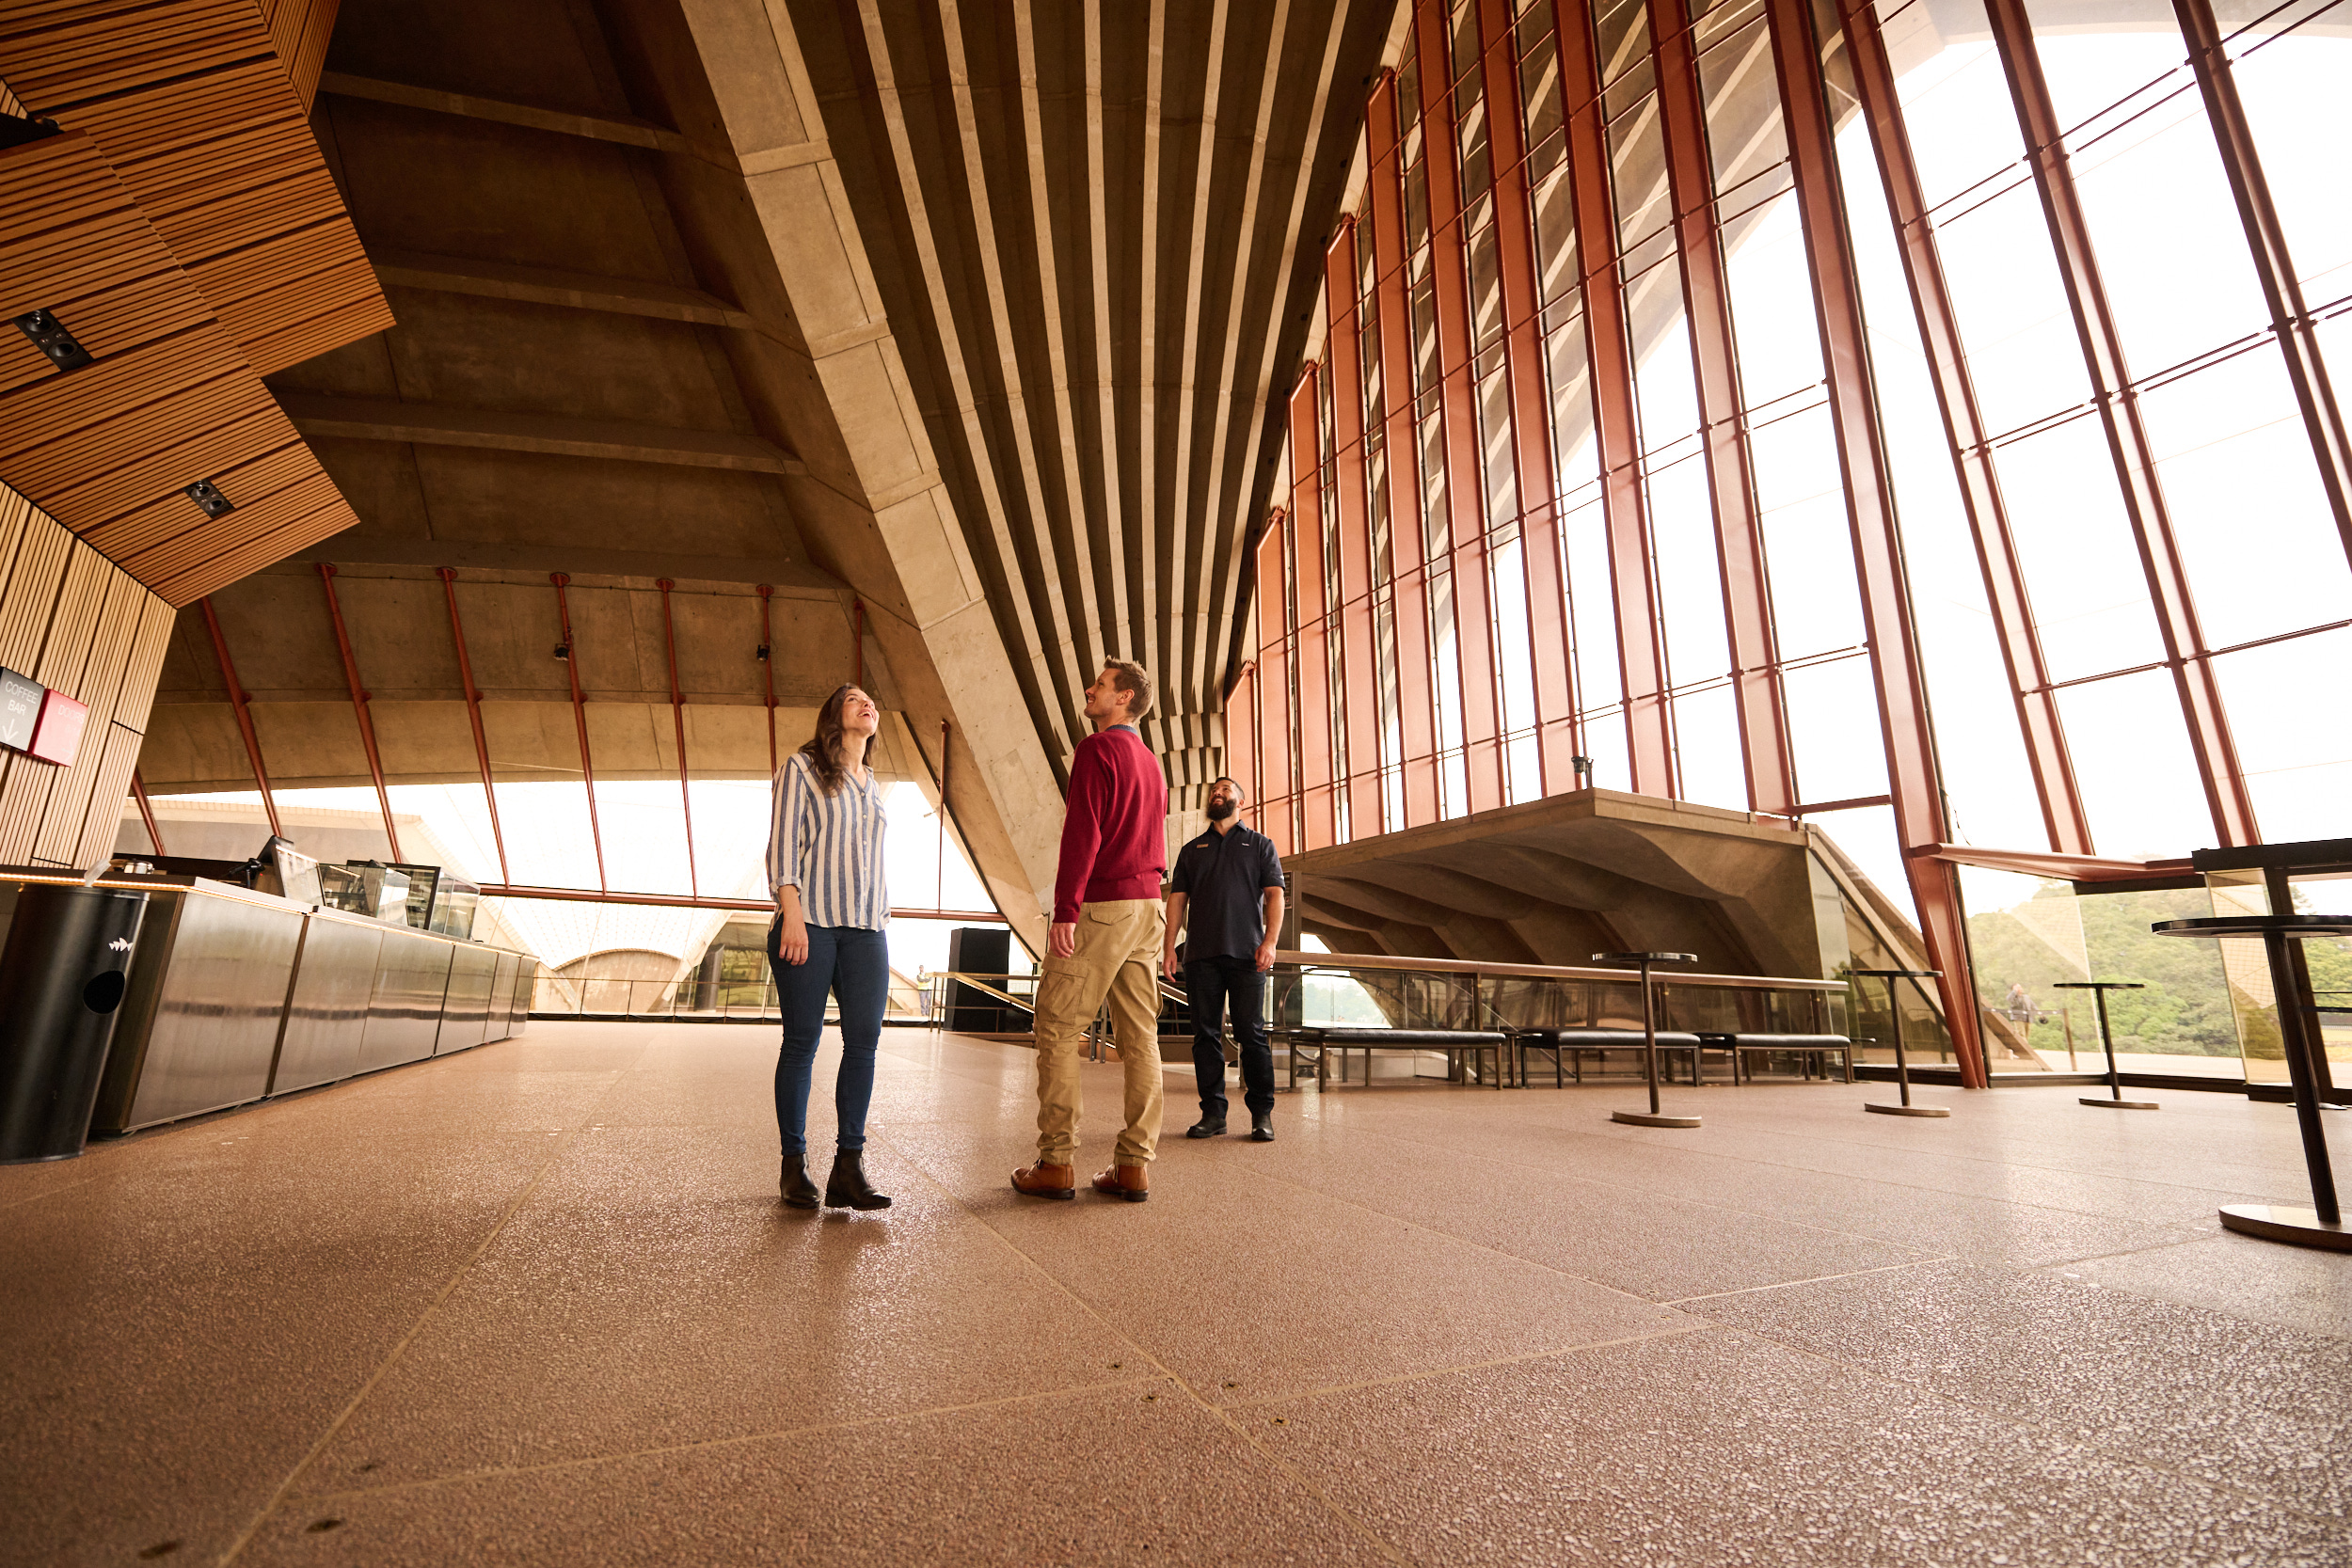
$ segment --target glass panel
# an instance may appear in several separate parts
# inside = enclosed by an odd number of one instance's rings
[[[2080,340],[2054,256],[2038,194],[2028,182],[2014,186],[1993,199],[1938,222],[1938,241],[1948,290],[1963,335],[1981,416],[1988,435],[2002,435],[2088,400],[2090,388],[2081,358]]]
[[[1590,397],[1590,367],[1581,314],[1571,317],[1549,335],[1546,342],[1547,367],[1550,399],[1550,434],[1561,503],[1565,505],[1584,486],[1598,482],[1598,460]]]
[[[2121,501],[2105,431],[2097,419],[2085,417],[1996,450],[1995,463],[2052,679],[2064,680],[2149,662],[2165,655],[2148,596],[2145,574]]]
[[[1979,0],[1951,0],[1933,6],[1903,0],[1879,0],[1884,40],[1897,79],[1897,94],[1926,202],[1932,211],[2008,169],[2022,179],[2024,149],[2004,71]]]
[[[2213,842],[2214,829],[2171,674],[2156,669],[2063,689],[2057,696],[2072,747],[2072,760],[2100,852],[2134,858],[2176,858]]]
[[[1436,716],[1436,743],[1440,753],[1439,784],[1441,816],[1450,817],[1467,812],[1467,781],[1462,769],[1463,721],[1461,676],[1452,570],[1442,562],[1432,568],[1427,580]]]
[[[1602,504],[1596,499],[1563,515],[1561,526],[1564,574],[1568,586],[1570,637],[1578,703],[1585,713],[1613,708],[1622,698],[1613,599],[1611,591],[1606,524]],[[1588,752],[1602,743],[1601,728],[1613,730],[1621,757],[1624,737],[1621,725],[1587,724],[1585,745]],[[1611,787],[1623,787],[1627,775],[1622,764],[1611,774]]]
[[[1597,42],[1597,55],[1602,82],[1612,82],[1626,71],[1647,60],[1647,7],[1639,0],[1603,0],[1592,8]]]
[[[2318,37],[2302,31],[2280,37],[2255,34],[2234,45],[2233,77],[2307,304],[2314,307],[2352,293],[2352,166],[2343,150],[2352,140],[2352,104],[2342,85],[2352,78],[2352,39],[2342,36],[2344,13],[2339,5],[2326,24],[2337,36]]]
[[[1823,802],[1888,794],[1875,683],[1867,656],[1855,656],[1784,671],[1783,683],[1800,799]]]
[[[2266,345],[2139,396],[2139,403],[2207,646],[2227,646],[2342,618],[2352,605],[2352,568],[2319,480],[2302,415],[2279,356]]]
[[[1620,245],[1629,251],[1643,239],[1668,227],[1672,218],[1671,195],[1666,177],[1662,135],[1655,94],[1646,94],[1622,114],[1613,116],[1609,128],[1613,179]]]
[[[1505,757],[1507,798],[1509,804],[1538,798],[1542,791],[1541,772],[1533,739],[1535,710],[1526,578],[1521,541],[1516,538],[1497,547],[1489,559],[1502,723],[1506,737]]]
[[[1518,480],[1513,446],[1513,420],[1508,378],[1499,371],[1483,381],[1479,388],[1480,423],[1486,483],[1486,528],[1497,543],[1518,536],[1519,513]]]
[[[1635,386],[1644,465],[1658,466],[1696,449],[1694,437],[1700,424],[1691,349],[1677,276],[1671,267],[1659,267],[1645,275],[1627,296],[1628,312],[1636,329]],[[1677,449],[1677,442],[1690,442],[1688,448]]]
[[[1735,246],[1726,255],[1725,273],[1736,332],[1740,382],[1744,407],[1756,410],[1816,386],[1822,380],[1819,327],[1812,310],[1789,309],[1790,301],[1809,299],[1812,285],[1797,204],[1793,197],[1783,197],[1743,222]]]
[[[1565,166],[1555,166],[1534,189],[1533,198],[1538,285],[1544,305],[1544,322],[1550,326],[1581,308],[1574,223],[1573,190]]]
[[[1710,153],[1714,189],[1723,193],[1742,185],[1765,169],[1786,162],[1787,152],[1768,30],[1757,13],[1754,21],[1722,41],[1707,45],[1697,62]]]
[[[1647,486],[1660,612],[1664,627],[1672,682],[1677,689],[1727,673],[1731,668],[1711,499],[1704,463],[1693,457],[1648,475]]]
[[[1677,697],[1673,703],[1678,780],[1683,800],[1743,812],[1749,808],[1734,692],[1725,685]]]
[[[2108,305],[2135,377],[2156,372],[2263,328],[2269,317],[2247,247],[2244,231],[2194,80],[2184,68],[2169,76],[2162,88],[2123,103],[2118,114],[2137,116],[2109,130],[2103,117],[2097,139],[2070,138],[2071,166],[2099,261]],[[2047,40],[2042,54],[2054,78],[2094,56],[2104,76],[2116,57],[2137,57],[2139,71],[2163,71],[2179,57],[2179,38],[2102,35]]]
[[[1867,641],[1853,559],[1851,531],[1827,406],[1820,405],[1804,413],[1772,422],[1752,433],[1750,447],[1761,528],[1766,546],[1779,653],[1784,659],[1862,646]],[[1877,748],[1875,732],[1867,742]]]
[[[2338,698],[2344,672],[2352,669],[2352,629],[2339,629],[2219,657],[2212,662],[2232,721],[2233,737],[2265,841],[2276,843],[2344,836],[2352,796],[2352,708]],[[2343,912],[2352,902],[2348,895],[2322,912]]]

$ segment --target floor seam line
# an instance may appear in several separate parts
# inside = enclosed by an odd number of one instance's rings
[[[1102,1310],[1043,1266],[1042,1262],[1014,1243],[977,1210],[928,1171],[905,1150],[893,1148],[895,1153],[1047,1282],[1048,1286],[1071,1301],[1114,1338],[1128,1343],[1211,1418],[1231,1430],[1248,1449],[1289,1478],[1350,1529],[1369,1543],[1390,1561],[1406,1568],[1412,1560],[1335,1501],[1295,1466],[1264,1448],[1217,1407],[1210,1404],[1185,1379],[1174,1373],[1161,1357],[1130,1334],[1110,1323]]]
[[[267,1501],[215,1561],[218,1568],[229,1568],[291,1496],[296,1480],[321,1455],[437,1314],[530,1198],[541,1188],[565,1150],[596,1113],[592,1107],[575,1127],[560,1137],[541,1166],[440,1289],[292,1469]],[[596,1101],[598,1106],[622,1085],[630,1068],[613,1070],[611,1083]],[[650,1047],[642,1047],[639,1061]]]
[[[1790,1289],[1917,1268],[1931,1264],[1964,1260],[1957,1254],[1947,1254],[1892,1264],[1803,1279],[1777,1282],[1676,1299],[1659,1305],[1672,1307],[1766,1291]]]
[[[294,1494],[289,1500],[320,1503],[356,1497],[378,1497],[474,1481],[558,1472],[633,1460],[711,1450],[760,1442],[786,1440],[898,1421],[917,1419],[1169,1381],[1167,1372],[1154,1372],[1147,1375],[1008,1395],[993,1399],[750,1433],[524,1465],[485,1467],[371,1487],[357,1487],[329,1492]]]
[[[1232,1410],[1266,1408],[1299,1400],[1319,1399],[1373,1388],[1392,1387],[1452,1374],[1529,1364],[1661,1339],[1718,1331],[1729,1326],[1709,1319],[1696,1319],[1687,1323],[1661,1325],[1652,1331],[1579,1344],[1555,1346],[1534,1352],[1473,1362],[1422,1370],[1395,1375],[1232,1402],[1215,1408]]]

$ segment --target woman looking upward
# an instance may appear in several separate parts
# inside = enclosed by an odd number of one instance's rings
[[[834,1087],[838,1146],[822,1197],[825,1205],[866,1210],[886,1208],[892,1200],[871,1188],[862,1168],[866,1118],[872,1092],[876,1049],[888,991],[887,900],[883,873],[886,818],[883,796],[866,765],[881,716],[872,697],[852,684],[838,688],[819,709],[814,737],[786,761],[776,779],[766,871],[778,909],[767,943],[782,1012],[783,1039],[774,1079],[774,1098],[783,1152],[780,1184],[786,1205],[814,1210],[819,1195],[807,1174],[805,1131],[813,1066],[822,1034],[827,997],[838,997],[842,1056]]]

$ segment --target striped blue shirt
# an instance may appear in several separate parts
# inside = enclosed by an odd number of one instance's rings
[[[771,895],[786,885],[797,885],[806,925],[882,929],[888,924],[889,908],[884,878],[884,847],[887,824],[883,792],[869,770],[863,784],[846,776],[834,796],[824,795],[809,760],[796,752],[778,773],[773,791],[773,814],[766,864]]]

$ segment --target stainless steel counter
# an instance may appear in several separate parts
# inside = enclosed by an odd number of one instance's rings
[[[345,1077],[508,1037],[520,1031],[538,961],[527,956],[190,877],[108,878],[151,894],[92,1131],[117,1133],[337,1081]]]

